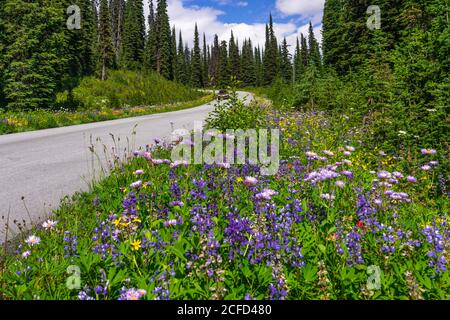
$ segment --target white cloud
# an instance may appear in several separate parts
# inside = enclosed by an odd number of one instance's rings
[[[228,41],[230,37],[231,31],[233,31],[235,38],[239,39],[241,46],[244,39],[251,38],[254,45],[264,46],[265,40],[265,23],[255,23],[251,24],[243,22],[239,23],[225,23],[220,21],[220,17],[226,13],[213,7],[188,6],[188,0],[168,0],[168,12],[171,25],[176,27],[178,36],[179,30],[182,30],[183,40],[191,47],[193,42],[195,23],[197,23],[200,33],[205,32],[208,44],[212,42],[215,34],[219,36],[220,41],[224,40]],[[308,24],[300,26],[293,20],[286,23],[275,23],[274,27],[277,37],[281,40],[285,36],[288,42],[291,46],[292,51],[295,47],[296,38],[302,32],[307,36]],[[321,37],[320,28],[316,28],[316,36],[320,41]],[[145,9],[145,14],[148,15],[148,0],[144,1]],[[289,0],[295,2],[300,0]],[[229,1],[227,0],[216,0],[219,1]]]

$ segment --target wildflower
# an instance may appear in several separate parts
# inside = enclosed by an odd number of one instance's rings
[[[345,186],[345,182],[344,182],[340,180],[339,180],[337,181],[336,182],[336,186],[339,188],[343,188]]]
[[[305,181],[310,182],[313,184],[315,184],[318,182],[329,180],[340,176],[340,174],[330,170],[326,169],[319,169],[318,171],[314,171],[306,175],[305,180]]]
[[[219,168],[228,169],[231,167],[230,163],[229,163],[223,162],[225,163],[218,163],[217,165]]]
[[[416,183],[417,181],[417,179],[413,176],[408,176],[407,179],[408,182],[412,183]]]
[[[184,206],[184,202],[180,201],[173,201],[168,204],[172,207],[182,207]]]
[[[172,163],[170,165],[171,168],[175,168],[180,166],[183,165],[187,166],[188,164],[189,163],[185,160],[181,161],[179,160],[177,160]]]
[[[313,159],[317,158],[317,154],[313,152],[309,151],[308,150],[305,154],[309,159]]]
[[[143,243],[139,240],[134,240],[136,241],[131,242],[131,246],[133,251],[138,251],[141,247],[141,243]]]
[[[434,155],[438,152],[436,150],[432,149],[422,149],[421,152],[423,155]]]
[[[346,146],[345,148],[348,150],[346,151],[353,152],[355,151],[355,148],[351,146]]]
[[[248,176],[246,177],[245,178],[244,183],[247,187],[251,187],[256,185],[258,182],[258,180],[257,179],[253,177]]]
[[[424,165],[420,168],[422,169],[420,170],[427,171],[431,170],[431,166],[427,165]]]
[[[151,161],[152,159],[151,153],[147,152],[144,152],[143,156],[146,160]]]
[[[335,196],[332,195],[327,193],[324,193],[320,195],[320,198],[328,200],[332,200],[331,201],[335,199]]]
[[[31,254],[31,252],[30,251],[26,251],[21,254],[21,255],[23,259],[24,259],[28,258]]]
[[[49,220],[45,221],[42,225],[43,228],[47,230],[50,229],[54,228],[57,224],[59,222],[52,220]]]
[[[357,224],[357,227],[360,229],[364,229],[365,227],[365,223],[363,221],[359,221]]]
[[[400,179],[402,179],[404,177],[402,173],[400,172],[393,172],[392,174],[395,178]]]
[[[343,155],[347,157],[347,156],[351,156],[351,152],[349,151],[344,151]]]
[[[334,155],[334,153],[328,150],[323,150],[322,152],[326,155],[330,157],[333,157]]]
[[[438,166],[439,162],[437,161],[430,161],[429,164],[431,166]]]
[[[157,165],[165,163],[164,162],[164,160],[160,159],[153,159],[151,160],[153,164],[157,164]]]
[[[30,236],[24,241],[29,245],[31,246],[38,245],[41,241],[42,240],[38,237],[34,235]]]
[[[140,169],[138,170],[137,170],[133,173],[137,176],[141,176],[140,175],[144,174],[144,171]]]
[[[147,294],[146,290],[141,289],[137,289],[137,290],[133,288],[129,289],[122,288],[120,298],[119,296],[119,300],[139,300],[144,296]]]
[[[345,170],[341,172],[341,174],[351,179],[353,178],[353,172],[348,170]]]
[[[352,161],[348,160],[349,159],[345,159],[344,158],[343,163],[347,165],[352,165]]]
[[[392,174],[391,176],[391,173],[383,170],[383,171],[378,172],[378,174],[377,175],[379,179],[387,179],[391,178]]]
[[[138,181],[137,181],[131,184],[130,187],[134,189],[140,189],[142,186],[142,181],[140,180]]]
[[[272,196],[278,194],[276,191],[269,189],[265,189],[260,193],[256,194],[256,199],[261,200],[271,200]]]

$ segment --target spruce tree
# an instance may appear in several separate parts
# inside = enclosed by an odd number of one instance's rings
[[[166,0],[158,0],[157,10],[155,22],[156,27],[155,31],[157,36],[156,47],[156,71],[161,75],[167,79],[170,79],[171,75],[171,69],[170,71],[171,61],[171,31],[169,22],[169,18],[167,12],[167,4]]]
[[[315,36],[313,27],[311,22],[309,23],[308,42],[308,49],[309,49],[308,53],[309,59],[309,65],[313,65],[318,69],[322,68],[321,67],[321,59],[319,45],[317,41]]]
[[[292,81],[293,73],[292,67],[291,58],[286,38],[284,38],[281,48],[281,63],[280,65],[281,75],[287,83],[293,82]]]
[[[2,6],[3,37],[6,38],[7,47],[3,48],[4,56],[0,58],[3,62],[3,89],[7,108],[16,109],[47,108],[52,106],[57,91],[61,89],[61,81],[67,69],[68,35],[65,27],[66,16],[61,14],[67,7],[60,1],[51,2],[40,0],[31,2],[18,0],[6,0]]]
[[[177,69],[177,40],[175,27],[174,26],[172,30],[171,41],[171,53],[170,60],[171,64],[170,71],[170,80],[172,80],[177,81],[176,77]]]
[[[231,77],[235,78],[236,79],[240,79],[240,63],[239,48],[238,44],[235,40],[234,36],[233,31],[231,31],[231,35],[229,43],[229,61]]]
[[[202,87],[203,82],[202,75],[203,71],[202,70],[201,53],[200,46],[199,34],[197,24],[195,24],[194,41],[194,45],[191,66],[191,85],[196,88]]]
[[[254,58],[254,54],[251,39],[249,39],[244,41],[242,52],[242,79],[243,83],[247,86],[256,86],[256,67]]]
[[[122,39],[124,27],[125,5],[125,0],[110,0],[110,6],[112,25],[112,38],[115,55],[115,62],[116,66],[120,66],[120,60],[122,49]]]
[[[228,56],[228,45],[226,41],[222,41],[220,46],[219,55],[218,77],[217,85],[224,87],[230,84],[230,77],[231,79],[230,72]]]
[[[201,84],[205,87],[207,86],[209,81],[208,62],[208,52],[207,48],[206,37],[205,33],[203,33],[203,44],[202,67],[202,77],[203,83]]]
[[[218,86],[219,72],[220,50],[220,47],[218,35],[216,34],[214,38],[213,46],[211,52],[211,59],[210,63],[209,72],[211,76],[212,82],[211,84],[214,86]]]
[[[157,47],[158,35],[156,25],[156,16],[155,16],[153,0],[150,0],[149,5],[149,13],[148,20],[149,26],[146,43],[144,57],[145,67],[150,70],[156,71],[157,66],[156,62],[157,58],[157,52],[158,48]]]
[[[107,76],[107,70],[113,66],[114,62],[114,49],[112,40],[111,21],[110,13],[107,0],[101,0],[99,10],[99,41],[98,43],[100,75],[102,80],[106,80]]]
[[[270,21],[268,26],[266,26],[266,40],[264,54],[264,84],[268,85],[272,84],[275,78],[277,77],[279,68],[279,49],[275,35],[272,15],[270,15]]]
[[[129,0],[126,2],[124,26],[121,63],[123,67],[130,69],[137,69],[141,68],[144,56],[145,38],[145,23],[143,11],[143,5],[142,0]]]

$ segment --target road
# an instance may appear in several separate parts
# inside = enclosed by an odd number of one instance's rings
[[[123,153],[124,149],[137,149],[153,143],[154,138],[169,139],[172,129],[193,129],[194,121],[203,121],[213,108],[215,101],[195,108],[166,113],[73,126],[0,136],[0,216],[1,220],[0,235],[0,243],[4,241],[4,226],[9,212],[10,227],[17,230],[11,223],[15,220],[20,221],[25,220],[30,226],[30,218],[33,223],[40,222],[51,214],[52,210],[58,207],[61,199],[67,195],[71,195],[79,191],[87,191],[94,177],[98,177],[101,166],[107,166],[104,154],[104,145],[109,155],[114,146],[117,153]],[[253,98],[249,93],[239,92],[240,98],[248,101]],[[98,160],[89,149],[92,144],[100,157]],[[112,139],[111,135],[115,136],[116,142]],[[137,133],[132,134],[133,130]]]

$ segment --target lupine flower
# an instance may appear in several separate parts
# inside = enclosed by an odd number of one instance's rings
[[[255,186],[258,182],[258,180],[257,179],[253,177],[248,176],[246,177],[245,178],[244,183],[247,187],[251,187]]]
[[[42,225],[43,228],[47,230],[50,229],[54,228],[57,224],[59,222],[52,220],[49,220],[45,221]]]
[[[34,235],[32,235],[28,237],[25,241],[29,246],[33,246],[38,245],[41,241],[42,240],[38,237]]]

